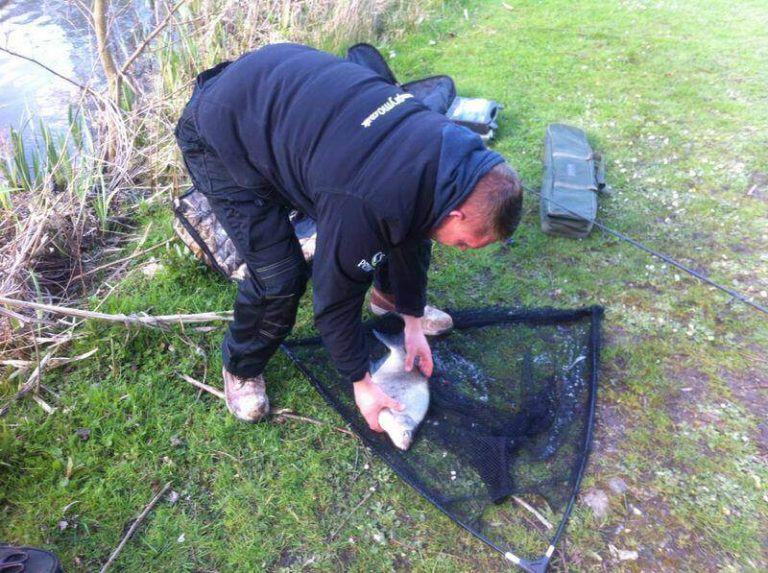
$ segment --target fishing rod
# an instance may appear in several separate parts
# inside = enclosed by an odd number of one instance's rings
[[[669,256],[659,252],[620,232],[612,229],[594,219],[585,218],[567,207],[550,198],[546,198],[546,200],[581,220],[585,220],[593,224],[602,230],[634,246],[708,284],[728,294],[732,297],[750,306],[767,315],[768,315],[768,308],[747,298],[742,294],[725,286],[720,284],[702,273],[688,267]],[[537,196],[543,199],[541,193],[523,184],[524,190]]]

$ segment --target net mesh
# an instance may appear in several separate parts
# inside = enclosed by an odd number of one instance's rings
[[[541,310],[522,312],[500,308],[454,313],[455,330],[450,334],[430,341],[436,368],[430,381],[430,409],[410,449],[404,453],[393,446],[386,435],[372,432],[356,409],[351,385],[338,375],[319,339],[292,341],[286,351],[311,380],[327,401],[337,410],[369,447],[385,460],[394,471],[452,519],[528,571],[543,571],[564,528],[582,475],[590,443],[596,393],[601,308],[595,307],[573,311]],[[392,316],[367,323],[372,360],[382,357],[388,350],[369,333],[374,329],[393,335],[402,330],[402,323]]]

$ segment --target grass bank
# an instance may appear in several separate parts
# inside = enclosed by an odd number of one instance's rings
[[[507,571],[507,564],[421,499],[349,437],[330,428],[288,421],[247,427],[233,420],[219,401],[197,392],[176,376],[178,371],[218,385],[220,329],[138,330],[92,322],[83,326],[71,354],[99,349],[94,358],[50,371],[43,380],[58,411],[48,416],[31,400],[17,403],[0,423],[0,539],[54,547],[73,571],[93,570],[106,560],[127,525],[164,482],[171,481],[174,494],[157,507],[118,560],[124,570],[217,571]],[[694,1],[667,5],[640,1],[574,3],[554,0],[546,2],[474,2],[435,14],[410,35],[381,45],[401,81],[436,73],[451,73],[463,94],[495,98],[505,104],[496,146],[534,187],[540,176],[544,126],[558,120],[582,126],[608,158],[607,175],[615,193],[601,202],[601,220],[766,303],[768,299],[768,194],[766,68],[768,9],[760,2]],[[538,201],[526,197],[526,216],[513,244],[469,254],[436,248],[431,277],[431,303],[456,309],[490,304],[573,307],[596,303],[606,305],[605,344],[594,448],[582,495],[553,568],[561,571],[759,571],[768,567],[768,469],[767,386],[768,324],[763,316],[599,231],[581,241],[547,237],[538,230]],[[107,312],[191,313],[229,308],[234,290],[171,245],[137,260],[138,268],[154,257],[163,266],[151,279],[138,270],[90,303]],[[340,421],[284,356],[277,356],[266,371],[274,404],[337,425]],[[172,236],[167,201],[143,202],[137,212],[149,246]],[[297,334],[312,331],[309,294],[301,307]],[[165,162],[183,183],[177,157],[168,150]],[[604,513],[584,500],[599,498],[606,493]]]

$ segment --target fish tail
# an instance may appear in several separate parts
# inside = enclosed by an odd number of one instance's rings
[[[405,354],[404,345],[404,334],[401,332],[395,335],[390,335],[382,333],[376,330],[372,330],[375,337],[393,352]]]

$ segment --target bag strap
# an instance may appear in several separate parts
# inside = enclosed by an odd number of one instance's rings
[[[598,192],[605,194],[610,194],[611,188],[607,185],[605,177],[605,162],[601,152],[593,152],[593,158],[595,165],[595,178]]]
[[[367,68],[377,73],[388,82],[393,85],[399,85],[393,73],[389,67],[381,53],[372,45],[365,43],[358,43],[349,48],[347,52],[347,60]]]

